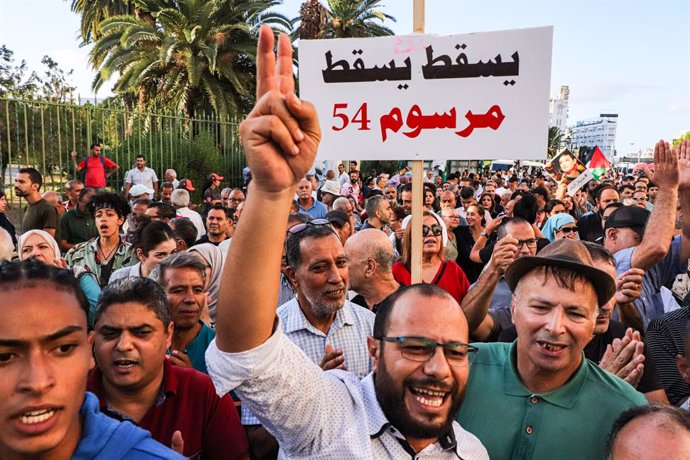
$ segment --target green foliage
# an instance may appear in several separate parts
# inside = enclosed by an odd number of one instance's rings
[[[407,161],[397,161],[362,161],[360,164],[360,172],[362,177],[365,178],[369,176],[371,170],[374,169],[377,171],[377,174],[386,173],[390,174],[391,176],[397,174],[402,167],[407,164]]]
[[[676,139],[673,140],[673,144],[675,148],[676,147],[684,140],[690,140],[690,130],[688,131],[686,131],[682,134]]]
[[[101,22],[110,17],[119,15],[134,14],[134,7],[129,0],[72,0],[71,6],[71,10],[81,15],[80,28],[80,32],[83,44],[90,44],[101,36],[99,32]]]
[[[15,64],[14,53],[3,44],[0,48],[0,97],[8,97],[16,99],[41,99],[56,102],[70,102],[74,100],[74,92],[77,88],[72,85],[70,80],[74,70],[65,71],[59,67],[58,63],[46,54],[40,62],[46,67],[41,76],[35,71],[29,72],[26,62],[22,60],[19,64]]]
[[[136,15],[121,15],[109,17],[100,23],[100,36],[91,52],[91,63],[99,72],[93,83],[94,89],[99,89],[112,75],[119,74],[113,90],[126,101],[132,104],[135,100],[139,109],[156,107],[187,114],[192,118],[196,113],[211,111],[226,119],[234,115],[247,113],[253,105],[255,88],[255,55],[258,26],[268,23],[273,29],[289,32],[291,25],[290,19],[268,10],[280,2],[275,0],[238,0],[234,1],[214,0],[178,0],[172,3],[161,0],[132,0],[140,13]]]
[[[326,10],[327,17],[320,34],[321,38],[373,37],[380,36],[395,35],[391,29],[383,25],[385,20],[396,21],[394,17],[385,13],[378,8],[382,7],[382,0],[328,0]]]
[[[551,126],[548,131],[548,145],[547,143],[548,151],[548,158],[552,158],[560,149],[563,135],[563,131],[557,127]]]

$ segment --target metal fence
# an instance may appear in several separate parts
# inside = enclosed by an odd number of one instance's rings
[[[115,190],[123,189],[125,172],[134,167],[136,155],[144,155],[148,166],[154,169],[162,182],[165,169],[172,168],[176,170],[179,178],[191,178],[194,185],[200,191],[208,174],[215,172],[225,176],[224,186],[239,186],[242,182],[242,170],[246,163],[240,146],[237,120],[223,120],[203,115],[190,118],[167,112],[142,112],[125,110],[119,105],[63,104],[44,101],[31,101],[0,98],[0,148],[3,184],[9,199],[13,197],[12,184],[19,168],[26,166],[36,167],[44,176],[45,189],[60,190],[66,181],[76,177],[70,154],[72,150],[78,151],[77,162],[89,155],[90,144],[97,142],[101,144],[105,155],[121,167],[109,180],[108,186]]]

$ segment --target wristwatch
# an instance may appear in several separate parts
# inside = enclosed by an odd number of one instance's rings
[[[488,234],[487,232],[483,230],[483,231],[480,232],[480,236],[482,236],[486,238],[488,238]]]

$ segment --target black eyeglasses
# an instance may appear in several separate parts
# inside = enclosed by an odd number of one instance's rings
[[[537,239],[532,238],[534,239],[519,240],[517,245],[519,250],[523,245],[527,245],[527,247],[535,247],[537,243]]]
[[[574,227],[563,227],[557,230],[564,233],[574,233],[578,231],[578,227],[576,226],[572,226]]]
[[[398,343],[403,357],[412,361],[419,362],[425,362],[432,358],[435,353],[437,347],[443,348],[444,354],[448,363],[451,367],[468,367],[471,363],[478,350],[476,347],[460,342],[456,342],[440,343],[424,337],[385,337],[377,338],[377,340],[387,342]]]
[[[435,224],[430,227],[426,225],[422,225],[422,235],[425,236],[432,232],[433,236],[441,236],[442,234],[442,229],[440,225]]]

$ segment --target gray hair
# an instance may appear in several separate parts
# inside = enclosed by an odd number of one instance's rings
[[[167,169],[164,174],[167,175],[169,175],[176,179],[177,177],[177,172],[173,169]]]
[[[177,189],[172,192],[171,197],[171,201],[174,206],[179,207],[187,207],[190,202],[190,196],[188,191],[184,189]]]
[[[109,284],[103,289],[96,306],[96,310],[93,324],[97,324],[99,320],[108,308],[114,304],[135,303],[143,305],[148,309],[153,312],[158,319],[162,321],[164,328],[167,328],[171,320],[166,294],[160,285],[148,278],[134,277],[128,277],[113,282]]]
[[[183,268],[192,268],[197,270],[200,274],[205,285],[206,282],[206,266],[200,258],[188,252],[180,252],[170,256],[159,263],[152,271],[149,277],[157,281],[160,286],[166,287],[165,278],[166,271],[170,269]]]
[[[340,210],[344,211],[346,208],[348,204],[350,204],[349,200],[345,197],[338,197],[332,204],[332,209],[335,210]]]
[[[14,250],[14,245],[11,236],[5,229],[0,227],[0,260],[4,260],[11,261]]]
[[[227,193],[229,195],[234,189],[229,187],[225,187],[227,188],[222,189],[221,194],[222,195]]]

